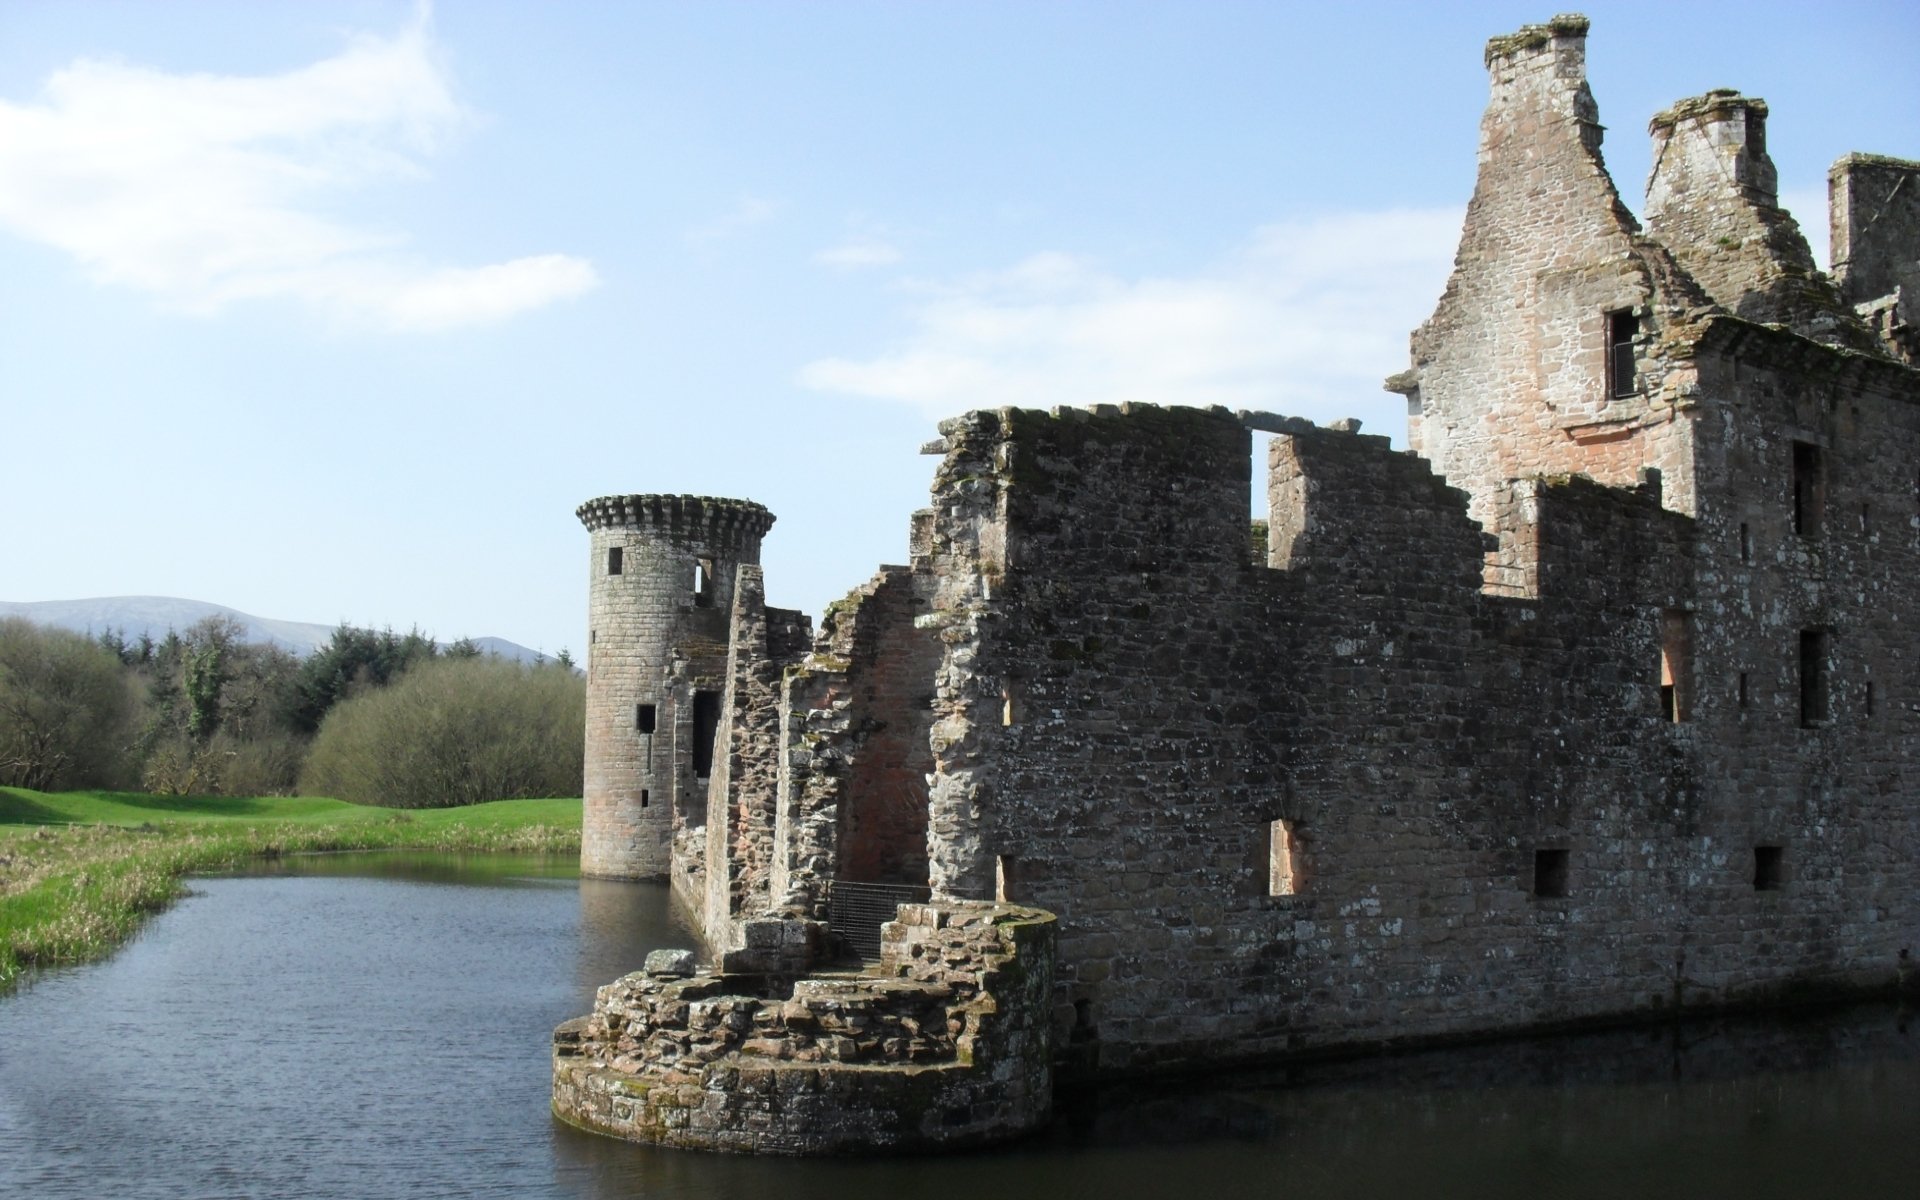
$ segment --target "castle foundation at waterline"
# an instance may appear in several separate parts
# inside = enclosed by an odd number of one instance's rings
[[[1616,195],[1584,69],[1586,19],[1567,15],[1491,41],[1477,180],[1451,281],[1390,389],[1408,398],[1411,444],[1272,414],[1147,406],[975,411],[940,425],[930,506],[912,517],[909,562],[881,568],[820,621],[767,606],[757,552],[773,516],[747,501],[671,496],[603,497],[580,509],[593,540],[585,871],[668,879],[711,950],[709,968],[669,952],[601,990],[594,1012],[555,1033],[555,1112],[587,1128],[667,1145],[783,1154],[918,1149],[1009,1138],[1046,1122],[1056,1082],[1908,988],[1920,923],[1920,396],[1920,163],[1850,154],[1832,169],[1832,274],[1818,271],[1796,220],[1778,205],[1762,100],[1717,90],[1657,113],[1644,229]],[[1269,434],[1267,520],[1248,529],[1254,433]]]

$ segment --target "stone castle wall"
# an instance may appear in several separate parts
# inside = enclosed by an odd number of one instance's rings
[[[1478,178],[1451,280],[1390,388],[1409,398],[1411,453],[1346,423],[1147,405],[975,412],[941,423],[931,505],[912,517],[910,565],[886,567],[832,609],[809,647],[804,618],[765,607],[752,545],[725,613],[637,599],[671,592],[690,550],[651,533],[628,543],[659,584],[595,582],[595,620],[642,622],[593,663],[589,747],[632,708],[620,678],[667,678],[675,788],[669,823],[676,888],[700,922],[724,978],[623,980],[556,1048],[556,1105],[587,1126],[677,1144],[810,1152],[860,1144],[822,1096],[867,1115],[873,1145],[938,1144],[919,1117],[968,1105],[963,1140],[1029,1127],[1050,1081],[1026,1071],[1043,1043],[1057,1069],[1097,1077],[1910,986],[1920,930],[1920,643],[1920,374],[1908,315],[1920,237],[1914,163],[1852,155],[1834,170],[1836,277],[1819,274],[1797,225],[1777,204],[1763,101],[1717,90],[1657,114],[1646,232],[1625,209],[1601,159],[1599,114],[1584,78],[1586,19],[1569,15],[1491,41]],[[987,970],[970,1002],[1020,1017],[1002,1087],[952,1073],[929,1094],[902,1081],[970,1058],[953,1023],[954,979],[993,945],[1046,971]],[[834,885],[926,884],[931,907],[903,906],[868,974],[803,978],[833,946]],[[713,776],[690,794],[688,694],[724,687]],[[1046,951],[987,941],[1009,906],[1046,912]],[[598,796],[633,787],[631,737],[589,772],[589,840]],[[1252,430],[1270,433],[1264,537],[1249,538]],[[868,1098],[822,1064],[880,1068]]]

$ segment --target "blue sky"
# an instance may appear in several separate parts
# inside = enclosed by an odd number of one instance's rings
[[[1142,400],[1265,408],[1401,433],[1399,399],[1379,391],[1443,284],[1473,173],[1486,38],[1553,15],[1525,4],[639,3],[86,3],[4,0],[0,34],[0,600],[159,593],[212,600],[264,616],[502,636],[549,651],[585,644],[586,539],[571,510],[596,494],[657,491],[752,497],[779,516],[764,551],[772,602],[814,611],[904,554],[909,513],[924,502],[932,462],[915,454],[939,418],[971,407]],[[1908,3],[1590,4],[1589,64],[1615,180],[1636,209],[1647,165],[1645,120],[1674,99],[1726,85],[1766,98],[1783,194],[1823,256],[1825,167],[1849,149],[1920,158],[1920,9]]]

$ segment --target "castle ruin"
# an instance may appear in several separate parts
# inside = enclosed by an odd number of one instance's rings
[[[602,991],[594,1012],[555,1031],[555,1112],[578,1125],[664,1145],[792,1153],[961,1145],[1014,1135],[1046,1121],[1055,1078],[1097,1078],[1910,987],[1920,914],[1920,162],[1854,154],[1831,170],[1831,274],[1778,201],[1762,100],[1715,90],[1656,114],[1643,229],[1608,177],[1584,65],[1586,19],[1568,15],[1491,40],[1477,183],[1450,282],[1390,389],[1407,397],[1411,445],[1271,414],[1143,406],[977,411],[941,424],[931,506],[913,515],[909,563],[884,567],[810,628],[801,614],[766,607],[757,554],[772,515],[742,500],[609,496],[579,510],[593,537],[585,871],[667,878],[707,939],[710,969],[668,953]],[[1271,433],[1265,536],[1248,537],[1253,432]]]

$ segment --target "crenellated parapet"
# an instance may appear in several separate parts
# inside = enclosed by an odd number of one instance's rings
[[[699,542],[718,552],[751,546],[757,553],[758,543],[775,523],[775,516],[761,504],[745,500],[678,494],[634,494],[594,498],[580,505],[575,513],[588,530],[621,528],[645,530],[677,540]]]

